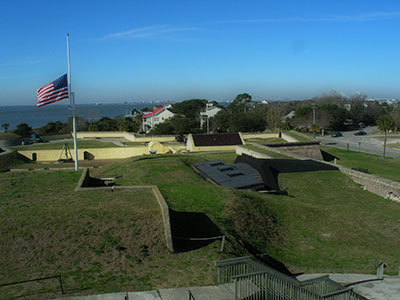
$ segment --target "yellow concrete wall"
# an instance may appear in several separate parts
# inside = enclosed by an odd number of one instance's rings
[[[242,140],[243,139],[252,139],[257,138],[262,139],[275,138],[279,138],[279,133],[241,133]]]
[[[142,143],[154,141],[163,142],[175,142],[175,137],[174,135],[166,136],[139,136],[132,133],[127,132],[113,131],[98,131],[94,132],[77,132],[77,138],[124,138],[130,141],[137,142],[144,142]]]
[[[133,156],[138,156],[149,153],[147,147],[142,146],[140,147],[127,147],[93,148],[88,148],[78,149],[78,154],[79,160],[84,160],[84,152],[86,151],[92,155],[93,155],[95,160],[100,159],[122,159]],[[32,154],[35,153],[37,154],[37,161],[57,161],[60,157],[61,150],[22,150],[17,152],[25,156],[30,159],[32,159]],[[74,151],[71,151],[72,156],[74,159]],[[163,151],[164,154],[168,151]]]
[[[135,135],[131,133],[126,132],[114,131],[98,131],[94,132],[77,132],[77,138],[124,138],[130,141],[135,141]]]
[[[135,142],[149,142],[153,141],[162,142],[175,142],[175,136],[135,136]]]

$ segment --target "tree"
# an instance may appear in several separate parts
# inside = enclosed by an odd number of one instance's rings
[[[248,104],[252,99],[251,95],[250,95],[247,93],[241,93],[243,94],[238,94],[232,102],[227,107],[228,111],[232,113],[246,112],[246,104]]]
[[[32,131],[32,129],[29,125],[25,123],[21,123],[20,125],[19,123],[14,131],[14,132],[22,137],[29,137]]]
[[[396,106],[398,107],[395,107],[391,113],[392,114],[390,114],[394,121],[396,128],[395,128],[397,132],[399,131],[400,127],[400,105]]]
[[[267,125],[270,130],[275,131],[276,129],[280,129],[282,127],[281,124],[282,117],[280,107],[278,106],[279,107],[275,107],[268,110],[266,116],[267,121]]]
[[[8,123],[4,123],[1,125],[4,129],[4,132],[7,133],[9,126],[9,124]]]
[[[210,127],[211,132],[224,133],[228,131],[229,125],[229,118],[230,114],[225,110],[221,110],[213,117],[209,119]],[[206,127],[206,124],[202,125]]]
[[[390,115],[386,114],[379,117],[376,122],[380,131],[384,132],[384,147],[383,158],[385,158],[386,146],[387,137],[387,133],[395,128],[395,124],[394,121]]]
[[[204,99],[189,99],[191,100],[186,100],[182,102],[173,104],[172,107],[171,111],[176,114],[184,115],[185,117],[198,119],[199,117],[200,111],[206,107],[206,103],[208,103],[208,100]]]

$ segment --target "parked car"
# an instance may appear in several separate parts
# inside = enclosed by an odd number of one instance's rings
[[[359,130],[361,131],[358,131],[354,132],[354,135],[359,136],[367,135],[367,132],[363,131]]]
[[[362,128],[366,128],[365,124],[360,122],[359,124],[359,128],[362,129]]]
[[[344,135],[340,132],[335,132],[330,136],[333,137],[341,137]]]

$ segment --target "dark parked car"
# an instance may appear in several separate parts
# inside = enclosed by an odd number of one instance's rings
[[[333,137],[342,137],[343,136],[341,132],[335,132],[330,136]]]
[[[356,131],[354,134],[354,135],[359,136],[367,135],[367,132],[363,131],[359,130],[361,131]]]

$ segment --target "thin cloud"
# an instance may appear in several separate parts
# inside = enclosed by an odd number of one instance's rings
[[[182,32],[186,32],[199,30],[199,27],[176,27],[165,25],[155,25],[153,26],[148,26],[139,28],[135,28],[127,31],[119,32],[107,35],[101,38],[100,40],[115,39],[142,39],[154,37],[163,37],[168,36],[172,33]]]
[[[269,18],[244,19],[242,20],[230,20],[220,21],[214,22],[220,24],[248,23],[295,23],[318,22],[361,22],[380,21],[385,20],[400,19],[400,12],[371,12],[369,13],[365,13],[354,15],[332,15],[318,16],[296,17]]]
[[[42,62],[41,60],[21,60],[19,61],[12,61],[0,63],[0,66],[4,67],[5,66],[22,66],[33,65],[38,64]]]

